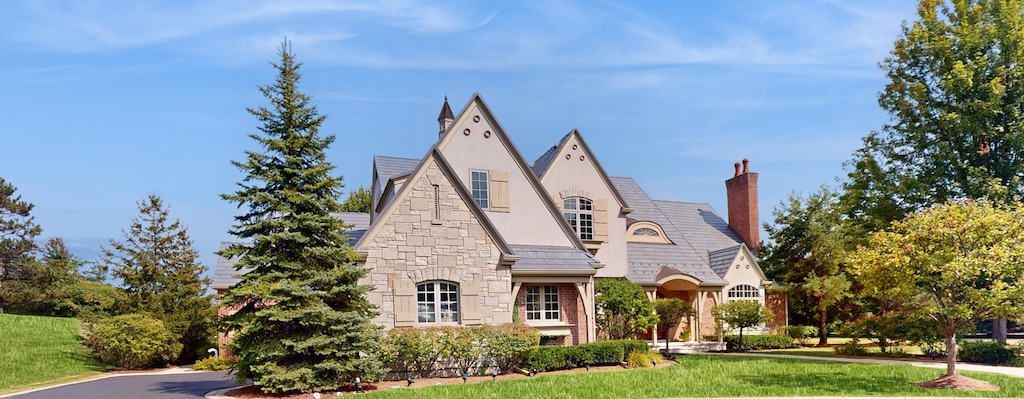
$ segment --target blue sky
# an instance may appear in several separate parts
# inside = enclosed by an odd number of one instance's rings
[[[237,208],[220,199],[243,175],[228,162],[257,147],[249,137],[258,123],[244,108],[267,105],[256,86],[273,83],[276,49],[286,36],[303,65],[301,88],[328,117],[322,131],[339,137],[328,155],[350,189],[369,185],[374,154],[420,158],[437,137],[437,113],[446,94],[457,112],[475,91],[482,95],[521,152],[531,162],[572,128],[578,128],[606,170],[616,176],[633,176],[653,198],[709,203],[725,216],[725,180],[732,175],[733,163],[749,157],[752,171],[759,173],[761,221],[792,192],[808,193],[845,175],[843,164],[860,145],[860,138],[888,121],[875,100],[886,80],[876,64],[888,54],[904,20],[915,20],[915,1],[523,1],[519,2],[403,1],[6,1],[0,11],[0,176],[16,186],[22,198],[35,204],[34,216],[47,236],[62,236],[78,255],[91,259],[110,238],[119,239],[137,213],[136,202],[153,193],[163,197],[173,215],[186,225],[204,264],[212,270],[218,243],[227,239]]]

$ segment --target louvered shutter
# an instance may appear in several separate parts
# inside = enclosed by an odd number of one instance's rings
[[[476,279],[462,282],[460,288],[461,297],[460,302],[462,325],[477,325],[482,324],[480,306],[480,282]]]

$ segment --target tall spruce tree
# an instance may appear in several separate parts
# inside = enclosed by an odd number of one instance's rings
[[[230,349],[237,358],[236,375],[239,380],[250,379],[265,392],[312,391],[336,388],[359,377],[371,381],[381,369],[379,361],[363,354],[375,353],[381,329],[370,322],[377,310],[365,297],[370,287],[357,283],[368,271],[354,264],[352,251],[344,234],[347,225],[330,213],[340,211],[341,178],[331,174],[335,166],[326,160],[325,151],[336,138],[332,135],[320,136],[319,129],[325,119],[310,102],[312,98],[298,91],[299,67],[289,43],[285,41],[279,50],[278,76],[274,84],[259,88],[272,106],[246,109],[260,121],[259,133],[249,135],[263,147],[264,152],[246,151],[246,160],[231,162],[246,174],[235,193],[221,196],[243,209],[230,233],[247,243],[232,246],[220,252],[221,256],[238,259],[239,270],[249,270],[223,297],[224,305],[238,311],[222,319],[222,329],[235,332]]]
[[[0,314],[13,304],[16,309],[19,301],[24,295],[24,280],[27,274],[26,270],[35,266],[36,259],[32,256],[37,247],[34,240],[43,230],[35,223],[31,214],[34,205],[21,199],[21,195],[15,195],[16,188],[5,180],[0,177]]]
[[[177,220],[169,222],[169,211],[159,196],[151,195],[138,203],[140,216],[133,219],[130,228],[123,232],[125,241],[110,240],[110,248],[103,248],[103,262],[122,283],[125,299],[121,307],[121,313],[146,313],[163,322],[183,346],[177,357],[176,363],[184,363],[194,360],[210,346],[215,334],[214,318],[216,313],[211,296],[206,293],[211,281],[201,275],[207,270],[198,260],[198,252],[194,249],[185,227]]]

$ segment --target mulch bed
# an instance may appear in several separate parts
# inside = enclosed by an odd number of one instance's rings
[[[264,393],[254,386],[248,386],[226,391],[225,395],[241,399],[308,399],[313,397],[310,393],[284,393],[272,394]],[[412,388],[439,385],[448,385],[463,384],[461,377],[452,377],[448,378],[415,378]],[[407,380],[382,381],[371,384],[362,384],[363,391],[371,391],[385,389],[401,389],[407,387]],[[584,367],[575,369],[552,371],[540,373],[540,375],[549,375],[588,372]],[[591,366],[589,372],[615,371],[625,369],[620,366]],[[517,373],[497,375],[496,380],[504,380],[530,378],[529,376]],[[492,381],[492,376],[470,376],[465,383],[486,383]],[[341,387],[340,391],[346,396],[355,391],[355,387],[351,385]],[[676,363],[671,360],[665,359],[660,361],[657,367],[663,367]],[[324,398],[335,396],[339,390],[331,390],[322,392]]]
[[[954,375],[950,376],[943,376],[931,381],[916,383],[913,385],[923,388],[938,388],[962,390],[980,390],[997,391],[1000,387],[987,382],[974,379],[960,375]]]

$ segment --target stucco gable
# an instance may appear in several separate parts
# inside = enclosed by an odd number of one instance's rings
[[[471,171],[496,171],[507,174],[508,205],[499,209],[493,208],[484,211],[509,243],[519,245],[546,245],[570,247],[585,250],[585,246],[563,218],[560,209],[556,206],[479,94],[475,94],[458,114],[451,127],[442,134],[436,146],[462,181],[468,186]]]
[[[577,129],[573,129],[554,146],[534,162],[532,169],[542,184],[546,184],[546,178],[552,174],[550,172],[569,162],[583,162],[592,168],[593,172],[597,174],[621,209],[623,214],[628,214],[633,211],[613,183]]]
[[[727,251],[732,253],[731,259],[726,266],[724,271],[717,270],[724,280],[729,281],[731,284],[742,279],[737,277],[742,276],[746,279],[753,277],[760,280],[762,286],[771,283],[767,278],[761,268],[755,255],[747,248],[745,244],[741,244],[736,247],[723,250],[723,253]],[[726,254],[717,254],[720,258]]]

